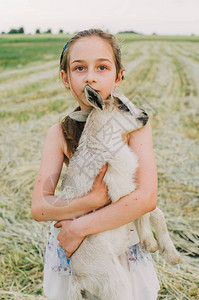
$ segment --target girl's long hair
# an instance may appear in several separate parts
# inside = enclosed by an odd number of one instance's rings
[[[68,158],[70,159],[74,153],[78,145],[79,141],[80,138],[85,125],[85,122],[80,122],[75,120],[71,118],[67,115],[61,122],[61,126],[63,134],[67,144],[68,155],[69,157],[64,156],[68,163]],[[80,106],[79,106],[73,111],[79,111],[81,110]]]

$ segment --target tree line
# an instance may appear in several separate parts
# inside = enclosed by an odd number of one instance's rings
[[[11,31],[7,32],[1,32],[1,34],[24,34],[25,32],[23,27],[18,28],[20,29],[15,29],[13,28],[9,30]],[[52,32],[52,30],[50,29],[46,30],[48,31],[41,32],[40,29],[36,29],[35,32],[35,34],[39,34],[44,33],[51,34]],[[61,29],[60,28],[59,33],[63,33],[63,30]]]

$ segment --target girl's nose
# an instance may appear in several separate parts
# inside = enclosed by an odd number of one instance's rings
[[[90,84],[94,82],[96,82],[96,80],[95,71],[90,69],[90,71],[89,69],[86,73],[85,80],[86,83]]]

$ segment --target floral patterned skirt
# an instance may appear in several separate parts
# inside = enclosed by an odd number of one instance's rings
[[[45,253],[44,270],[43,287],[44,295],[50,300],[69,300],[68,294],[70,279],[70,258],[66,258],[66,251],[58,245],[59,243],[56,237],[60,229],[54,228],[54,221],[51,226],[51,233],[46,249]],[[160,288],[156,273],[154,268],[152,259],[151,254],[146,252],[141,246],[140,243],[138,243],[128,248],[127,253],[129,259],[129,263],[130,269],[132,276],[132,287],[134,296],[134,300],[153,300],[157,299],[158,291]]]

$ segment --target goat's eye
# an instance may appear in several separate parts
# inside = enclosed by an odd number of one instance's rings
[[[126,105],[124,104],[122,104],[118,106],[119,109],[124,111],[128,111],[126,112],[130,111]]]

